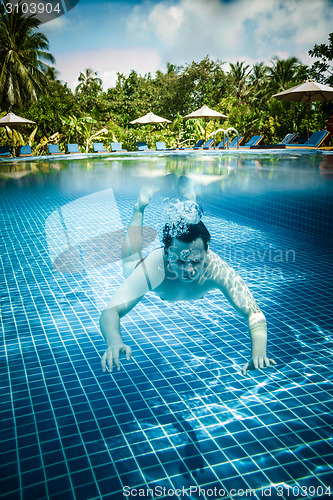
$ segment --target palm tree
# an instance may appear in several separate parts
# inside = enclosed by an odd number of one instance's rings
[[[250,75],[250,83],[256,87],[260,87],[265,81],[265,79],[267,75],[267,68],[263,62],[261,62],[253,64]]]
[[[97,72],[95,71],[91,68],[87,68],[84,72],[80,72],[80,74],[78,78],[79,84],[76,88],[76,92],[81,91],[87,91],[90,87],[94,87],[99,88],[102,86],[102,81],[101,79],[97,77]]]
[[[61,83],[61,81],[58,77],[59,73],[57,69],[55,67],[49,66],[47,70],[45,75],[49,81],[49,82],[53,82]]]
[[[248,94],[248,77],[250,72],[249,65],[245,65],[245,61],[239,62],[238,61],[234,64],[230,62],[230,71],[229,75],[231,76],[231,82],[234,88],[235,96],[238,101],[239,101]]]
[[[299,59],[295,57],[291,57],[287,59],[282,60],[276,57],[271,61],[272,65],[273,66],[268,68],[268,74],[272,91],[277,92],[283,91],[289,87],[296,85],[307,77],[307,67],[301,63]]]
[[[49,44],[47,37],[38,31],[38,28],[41,23],[35,16],[31,15],[27,16],[22,13],[21,0],[19,0],[18,6],[9,13],[7,11],[3,0],[0,4],[0,105],[6,104],[10,108],[14,106],[22,107],[25,102],[37,99],[38,95],[46,90],[47,81],[46,74],[50,69],[46,62],[55,63],[54,57],[48,52]]]
[[[265,104],[266,100],[271,96],[271,92],[268,88],[268,80],[267,75],[268,69],[263,62],[253,64],[249,78],[250,83],[251,87],[251,92],[250,99],[251,105],[261,109]]]

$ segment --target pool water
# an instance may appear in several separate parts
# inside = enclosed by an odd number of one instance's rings
[[[1,242],[1,453],[0,499],[39,499],[206,498],[329,498],[333,496],[332,393],[333,389],[332,250],[332,193],[331,154],[301,153],[256,154],[245,152],[232,153],[128,155],[64,160],[55,159],[0,164]],[[211,248],[238,271],[249,286],[268,321],[269,355],[278,362],[276,368],[252,371],[244,378],[240,367],[250,358],[250,339],[245,323],[219,291],[210,292],[204,299],[191,302],[164,302],[151,292],[121,321],[124,341],[132,347],[133,357],[129,362],[122,358],[120,372],[102,373],[100,359],[106,348],[99,329],[99,315],[123,279],[120,258],[121,240],[140,187],[150,182],[161,188],[145,212],[145,224],[148,228],[145,253],[158,246],[162,219],[160,207],[164,198],[179,196],[179,185],[190,184],[204,210],[204,221],[212,234]]]

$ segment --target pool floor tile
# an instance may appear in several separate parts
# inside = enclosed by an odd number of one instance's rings
[[[74,184],[65,189],[73,164],[67,170],[56,172],[52,186],[32,178],[23,189],[14,183],[1,187],[1,246],[0,277],[3,284],[0,294],[2,347],[0,444],[2,453],[0,498],[18,500],[121,500],[126,487],[147,492],[146,498],[154,498],[148,490],[163,492],[157,498],[170,498],[165,492],[184,487],[196,489],[191,498],[200,500],[199,489],[225,488],[229,499],[241,498],[241,493],[229,494],[232,489],[253,489],[258,498],[269,498],[266,494],[271,487],[271,498],[297,498],[297,487],[303,487],[311,498],[324,498],[321,490],[333,484],[332,403],[333,385],[332,248],[328,213],[333,203],[327,193],[279,192],[276,184],[270,184],[272,191],[253,194],[233,191],[232,181],[222,194],[215,186],[206,198],[204,187],[200,201],[204,207],[204,219],[211,233],[211,248],[229,263],[246,281],[267,318],[269,337],[269,356],[277,361],[276,367],[241,375],[241,367],[250,357],[250,341],[246,324],[219,291],[210,292],[205,298],[194,302],[166,302],[149,293],[122,321],[124,341],[132,347],[133,356],[130,362],[121,357],[121,370],[103,374],[99,363],[106,346],[99,330],[100,313],[123,280],[119,259],[75,272],[59,272],[53,266],[55,256],[67,245],[67,237],[80,242],[83,259],[83,243],[100,234],[108,234],[113,224],[128,224],[135,196],[126,196],[114,186],[106,188],[105,180],[94,170],[94,181],[82,170],[81,186]],[[164,192],[154,198],[145,215],[147,224],[158,230]],[[110,160],[101,168],[108,179],[118,179]],[[242,170],[253,183],[254,170],[251,165]],[[283,255],[282,262],[273,261],[276,255]],[[323,218],[321,227],[317,218],[320,212]]]

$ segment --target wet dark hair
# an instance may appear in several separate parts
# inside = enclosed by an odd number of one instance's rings
[[[166,248],[170,247],[173,237],[174,237],[181,241],[188,243],[192,242],[199,238],[203,240],[205,250],[207,251],[209,242],[211,237],[208,230],[202,221],[198,222],[200,223],[194,224],[190,224],[187,226],[187,230],[180,234],[181,235],[174,236],[171,231],[170,225],[166,224],[163,229],[163,233],[162,240],[163,243]]]

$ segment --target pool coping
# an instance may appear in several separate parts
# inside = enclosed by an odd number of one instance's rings
[[[7,164],[27,162],[42,161],[47,160],[47,161],[84,159],[99,158],[123,158],[135,156],[141,157],[152,156],[177,155],[189,154],[193,155],[212,154],[218,154],[222,156],[232,153],[241,154],[239,153],[262,154],[270,154],[321,153],[333,153],[333,148],[296,148],[276,149],[260,148],[256,149],[248,148],[233,148],[229,149],[199,149],[195,150],[187,149],[174,149],[158,151],[157,150],[145,151],[130,151],[99,153],[71,153],[73,154],[64,153],[53,155],[27,156],[13,157],[0,157],[0,164]]]

